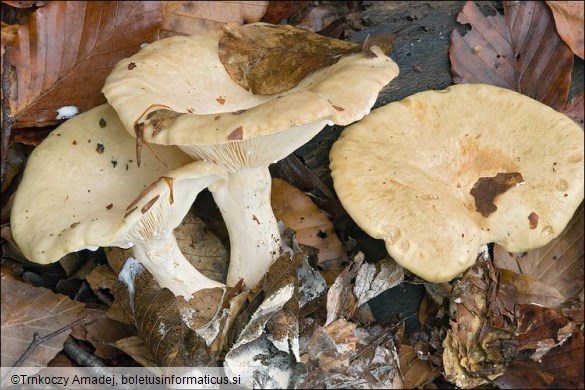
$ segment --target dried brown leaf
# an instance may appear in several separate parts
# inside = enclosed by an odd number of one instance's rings
[[[16,94],[10,101],[11,115],[17,120],[16,127],[43,126],[59,122],[57,109],[66,106],[75,106],[80,113],[105,102],[101,89],[105,79],[114,65],[120,60],[137,52],[141,44],[156,40],[161,21],[161,2],[121,1],[88,2],[82,1],[54,1],[32,13],[27,25],[21,26],[11,52],[11,63],[15,68],[17,81],[15,87]]]
[[[301,11],[310,4],[313,3],[310,1],[269,1],[265,14],[260,21],[273,24],[278,24],[282,21],[291,17],[295,15]]]
[[[127,285],[121,283],[114,288],[113,293],[116,299],[133,318],[138,332],[160,366],[212,366],[216,364],[216,360],[213,356],[203,337],[188,326],[188,322],[192,320],[192,314],[197,312],[197,308],[192,308],[193,312],[186,312],[185,308],[180,306],[177,301],[184,301],[183,297],[175,297],[171,291],[165,288],[161,289],[148,272],[135,260],[129,259],[124,266],[124,272],[134,269],[137,274],[131,284],[134,293],[129,295],[129,289]],[[208,306],[205,290],[195,294],[197,305],[203,309]]]
[[[226,278],[229,254],[221,242],[206,226],[201,220],[192,213],[188,213],[178,227],[173,231],[178,243],[179,248],[184,255],[197,270],[207,277],[217,281],[224,282]]]
[[[545,1],[552,11],[554,18],[557,31],[565,43],[570,47],[573,52],[582,59],[584,58],[584,3],[580,1]]]
[[[354,323],[343,319],[339,319],[325,327],[315,326],[311,338],[303,349],[303,361],[307,362],[308,374],[307,379],[299,386],[303,388],[354,388],[369,389],[384,388],[391,389],[404,388],[400,372],[399,358],[394,340],[395,334],[393,328],[378,325],[366,327],[361,327]]]
[[[422,388],[440,375],[440,371],[438,367],[433,366],[429,361],[419,359],[414,348],[408,345],[404,344],[400,346],[399,356],[400,358],[400,366],[405,389]]]
[[[133,336],[137,333],[133,326],[116,321],[111,319],[106,316],[106,311],[95,308],[87,308],[84,310],[85,320],[83,324],[77,324],[72,330],[71,335],[77,339],[91,343],[94,348],[93,354],[98,358],[110,360],[120,356],[120,351],[113,346],[118,340]]]
[[[284,223],[285,227],[295,231],[298,243],[316,248],[318,252],[318,259],[317,264],[324,270],[339,268],[343,262],[347,261],[347,256],[334,230],[334,226],[327,216],[317,207],[307,195],[295,187],[280,179],[272,179],[272,185],[271,202],[276,218]]]
[[[509,270],[520,275],[530,275],[545,286],[518,286],[522,292],[531,294],[527,303],[536,303],[553,308],[557,307],[565,301],[572,299],[584,288],[583,264],[584,260],[584,207],[581,205],[563,232],[555,239],[543,247],[519,254],[510,254],[498,245],[494,245],[494,263],[496,267]],[[522,282],[522,278],[517,278],[518,283]],[[563,302],[558,301],[564,296]],[[537,298],[540,292],[541,299]],[[549,291],[548,295],[543,293]]]
[[[34,6],[41,7],[45,5],[46,5],[47,1],[11,1],[3,0],[2,3],[9,5],[16,8],[29,8]]]
[[[180,34],[191,35],[220,30],[225,23],[234,22],[239,24],[243,24],[257,22],[262,18],[271,2],[265,1],[164,1],[162,4],[162,11],[163,15],[161,37]]]
[[[542,2],[510,2],[505,8],[505,15],[484,16],[473,1],[468,1],[456,20],[462,24],[470,24],[472,29],[463,36],[456,30],[452,32],[449,53],[454,83],[482,83],[494,85],[517,91],[544,103],[556,109],[560,109],[567,99],[571,78],[571,72],[574,58],[573,54],[557,34],[551,12]]]
[[[295,86],[307,75],[323,67],[334,64],[345,54],[360,52],[362,46],[353,43],[324,37],[306,30],[300,29],[287,25],[274,26],[270,25],[251,25],[241,26],[234,24],[227,24],[223,28],[219,44],[219,57],[231,78],[242,87],[256,94],[273,94],[289,90]]]
[[[443,343],[443,361],[446,379],[460,387],[472,387],[479,386],[503,374],[508,364],[515,355],[516,351],[514,312],[515,300],[513,287],[502,280],[494,269],[490,257],[483,251],[474,266],[464,274],[461,280],[456,282],[451,293],[451,301],[455,306],[454,316],[451,322],[451,327]]]
[[[106,289],[112,290],[117,283],[117,276],[110,267],[108,264],[104,264],[98,266],[88,275],[86,279],[89,284],[93,290]]]
[[[584,99],[584,95],[583,91],[577,95],[572,98],[568,101],[566,103],[560,111],[575,121],[583,130],[584,126],[584,114],[585,108]]]
[[[553,310],[533,305],[520,305],[518,309],[519,327],[519,347],[521,351],[517,359],[513,361],[503,375],[493,382],[501,388],[583,388],[585,383],[583,365],[584,344],[583,333],[575,328],[570,321],[559,315]]]
[[[54,293],[48,289],[37,287],[21,282],[2,267],[1,272],[1,328],[2,332],[1,339],[2,344],[1,363],[3,367],[12,366],[20,357],[33,340],[34,333],[38,332],[41,337],[66,326],[81,317],[84,305],[79,302],[72,301],[66,296]],[[34,350],[21,365],[31,367],[44,367],[63,348],[63,344],[69,335],[70,329],[42,343]]]
[[[144,367],[157,367],[158,365],[152,353],[144,341],[140,336],[133,336],[116,341],[115,346],[130,356],[140,364]]]

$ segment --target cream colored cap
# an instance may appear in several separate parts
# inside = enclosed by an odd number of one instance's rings
[[[582,129],[566,116],[535,100],[507,89],[482,84],[459,84],[440,91],[426,91],[376,109],[361,121],[346,128],[333,146],[330,156],[334,187],[344,207],[359,226],[373,237],[385,240],[388,252],[400,265],[432,283],[449,281],[474,263],[481,245],[494,241],[510,252],[519,252],[542,246],[560,234],[583,199],[584,193],[584,138]],[[496,184],[501,177],[516,183],[499,195]]]
[[[193,157],[216,161],[232,171],[244,166],[249,167],[267,165],[284,157],[308,141],[326,125],[336,124],[345,125],[358,120],[368,113],[375,102],[380,90],[398,74],[398,66],[377,47],[373,47],[374,56],[369,58],[362,54],[344,56],[335,64],[321,69],[307,76],[293,89],[274,95],[256,95],[240,86],[230,78],[219,58],[218,51],[219,34],[214,32],[192,36],[176,36],[160,40],[148,45],[133,56],[119,62],[106,81],[103,91],[109,102],[116,110],[127,130],[134,136],[136,124],[144,127],[144,138],[147,142],[179,146]]]
[[[144,154],[141,167],[137,168],[135,160],[135,139],[128,135],[112,107],[106,104],[95,108],[67,121],[52,132],[33,152],[29,158],[25,172],[14,199],[11,217],[12,234],[22,252],[29,260],[43,264],[54,262],[69,252],[106,246],[129,247],[138,240],[145,240],[172,234],[172,230],[179,225],[198,193],[212,182],[221,178],[224,172],[215,165],[200,161],[193,163],[191,158],[174,146],[152,146],[168,166],[164,166],[148,152]]]

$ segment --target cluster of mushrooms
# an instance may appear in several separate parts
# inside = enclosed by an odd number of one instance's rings
[[[474,263],[481,245],[495,241],[512,253],[544,245],[560,234],[583,199],[583,131],[571,119],[532,99],[512,91],[486,85],[456,85],[442,91],[423,92],[371,111],[380,90],[398,75],[398,66],[376,46],[370,49],[374,55],[350,54],[306,76],[295,88],[273,95],[254,94],[232,80],[218,57],[218,32],[193,36],[174,36],[149,44],[132,57],[119,61],[102,90],[109,102],[64,122],[33,151],[13,203],[11,223],[13,237],[28,260],[51,264],[70,252],[108,246],[132,248],[135,258],[145,266],[159,284],[188,299],[198,290],[225,286],[202,275],[182,255],[173,234],[201,190],[209,188],[221,212],[229,234],[231,255],[226,284],[233,287],[241,278],[249,288],[258,283],[281,252],[280,232],[270,205],[271,180],[267,165],[286,157],[329,124],[348,125],[330,153],[335,190],[345,208],[359,226],[374,237],[384,239],[390,255],[401,265],[429,282],[449,281]]]

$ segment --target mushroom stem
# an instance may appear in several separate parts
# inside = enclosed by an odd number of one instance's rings
[[[171,234],[168,238],[153,239],[142,242],[138,242],[132,247],[134,256],[152,275],[159,285],[167,288],[177,296],[182,296],[188,301],[194,293],[200,290],[226,286],[208,278],[199,272],[183,255],[178,246],[175,236]]]
[[[228,286],[234,286],[241,278],[249,288],[255,286],[263,277],[272,263],[280,253],[280,235],[276,219],[271,206],[271,177],[267,166],[261,167],[243,168],[234,173],[230,173],[227,180],[215,183],[210,187],[215,201],[221,212],[229,234],[230,242],[230,262],[226,282]]]

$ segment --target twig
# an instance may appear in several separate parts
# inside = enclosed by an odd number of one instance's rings
[[[107,365],[100,359],[81,348],[75,341],[72,337],[68,337],[64,345],[63,351],[72,359],[81,366],[86,367],[107,367]]]
[[[2,90],[2,125],[0,139],[0,183],[4,183],[5,174],[7,166],[7,159],[11,132],[14,119],[11,115],[9,98],[10,100],[10,57],[11,47],[9,44],[5,46],[5,52],[2,61],[2,76],[1,80]]]
[[[37,331],[34,333],[32,342],[30,344],[13,366],[12,368],[20,367],[23,363],[37,347],[46,341],[70,329],[74,326],[81,322],[85,319],[85,315],[84,317],[78,319],[59,329],[44,336],[40,337]]]

